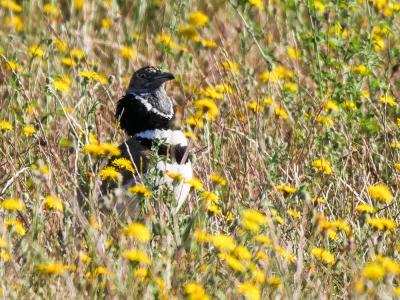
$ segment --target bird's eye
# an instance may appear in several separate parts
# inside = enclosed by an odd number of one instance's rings
[[[145,78],[145,74],[139,74],[140,79],[141,78]]]

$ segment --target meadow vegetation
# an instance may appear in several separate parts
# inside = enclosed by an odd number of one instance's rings
[[[276,299],[345,298],[370,299],[400,297],[399,181],[400,169],[400,109],[399,104],[400,68],[400,2],[392,0],[305,1],[293,0],[128,1],[116,0],[32,1],[0,0],[0,294],[7,299],[35,298],[208,299]],[[128,138],[118,127],[114,114],[117,101],[124,93],[132,73],[143,65],[160,66],[176,75],[177,79],[165,87],[176,103],[175,126],[183,129],[190,140],[195,177],[188,182],[192,187],[191,195],[179,212],[175,212],[176,201],[169,190],[154,187],[156,173],[129,189],[133,201],[140,201],[140,217],[134,219],[100,211],[96,194],[100,179],[118,182],[121,172],[134,172],[130,160],[116,158],[110,167],[103,168],[109,156],[118,156],[118,145]],[[181,174],[169,173],[176,185],[183,180]]]

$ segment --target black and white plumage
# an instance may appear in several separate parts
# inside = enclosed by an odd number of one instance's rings
[[[133,75],[126,93],[118,102],[116,112],[116,117],[119,122],[120,126],[130,137],[127,141],[120,146],[122,156],[132,161],[134,167],[138,170],[140,174],[135,176],[128,172],[124,173],[123,177],[122,188],[127,188],[134,185],[144,178],[140,176],[145,176],[149,166],[149,160],[152,147],[156,142],[158,146],[158,154],[164,157],[168,157],[168,160],[161,160],[157,162],[155,167],[159,170],[160,176],[158,182],[159,185],[171,185],[172,179],[164,175],[165,172],[172,172],[181,174],[185,180],[191,179],[193,175],[191,163],[187,153],[188,141],[181,130],[173,130],[171,126],[174,115],[173,102],[164,89],[164,82],[175,78],[172,74],[153,67],[144,67],[135,72]],[[175,210],[177,212],[188,196],[191,187],[183,182],[174,188],[174,194],[178,204]]]

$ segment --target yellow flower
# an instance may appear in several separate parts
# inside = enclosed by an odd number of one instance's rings
[[[290,82],[285,82],[287,83],[284,83],[283,87],[286,92],[291,93],[296,93],[298,90],[298,85],[294,83]]]
[[[32,126],[30,125],[28,125],[23,128],[23,132],[26,137],[30,137],[34,135],[35,134],[37,130]]]
[[[246,283],[242,283],[237,285],[236,289],[238,292],[239,293],[246,297],[246,299],[251,300],[260,300],[261,298],[261,293],[259,288],[255,285],[252,283],[248,282]]]
[[[292,47],[288,47],[287,49],[287,53],[290,59],[295,60],[299,60],[301,57],[300,52],[296,49]]]
[[[12,228],[17,234],[21,236],[25,235],[26,231],[23,224],[20,221],[16,220],[6,220],[5,223],[4,223],[7,228],[12,227]]]
[[[187,299],[190,300],[209,300],[209,297],[206,292],[203,286],[197,283],[192,282],[188,282],[190,283],[185,284],[184,288],[185,292],[188,296]]]
[[[375,281],[379,281],[383,279],[385,277],[386,273],[385,268],[379,264],[377,263],[369,263],[365,266],[364,266],[361,273],[364,278]]]
[[[123,228],[123,234],[134,238],[142,242],[148,242],[151,240],[151,236],[150,232],[144,224],[135,222]]]
[[[193,188],[198,191],[202,191],[203,190],[203,186],[202,182],[198,179],[196,178],[192,178],[188,180],[187,179],[186,183]]]
[[[242,211],[241,215],[242,219],[242,226],[246,229],[252,231],[257,231],[259,230],[261,225],[263,225],[267,223],[267,219],[265,215],[254,209],[247,209]]]
[[[103,75],[99,73],[93,71],[85,70],[86,71],[81,71],[77,74],[80,74],[78,75],[84,78],[90,79],[94,81],[99,82],[105,85],[106,84],[108,84],[108,82],[107,78]]]
[[[396,101],[395,101],[394,97],[387,95],[384,95],[380,96],[379,100],[381,103],[388,104],[390,106],[394,106],[396,105]]]
[[[205,191],[203,192],[202,192],[200,196],[202,200],[206,200],[205,201],[217,203],[219,199],[219,196],[216,194],[210,191]]]
[[[91,215],[89,218],[89,223],[92,228],[97,230],[101,228],[101,226],[98,221],[97,217],[95,215]]]
[[[228,250],[228,251],[232,251],[236,248],[236,244],[234,240],[229,236],[222,234],[218,234],[211,236],[211,242],[214,246],[215,247],[221,251]]]
[[[146,279],[148,277],[149,271],[147,268],[138,268],[134,270],[133,273],[134,276],[142,280]]]
[[[223,98],[224,96],[224,92],[217,88],[212,86],[208,86],[208,87],[201,89],[199,93],[206,98],[210,98],[214,99],[218,100]],[[208,99],[210,100],[212,99]]]
[[[70,56],[72,57],[80,60],[84,58],[85,56],[85,54],[83,50],[74,48],[70,52]]]
[[[362,97],[366,99],[370,99],[370,94],[368,90],[364,89],[365,90],[362,90],[360,94],[361,96]]]
[[[185,121],[188,125],[200,128],[200,129],[204,127],[204,120],[200,117],[202,117],[202,113],[200,111],[200,114],[196,114],[195,116],[189,116]]]
[[[21,211],[25,210],[25,206],[23,202],[21,200],[14,198],[7,198],[0,203],[0,207],[6,210],[11,211]]]
[[[392,273],[390,274],[398,275],[400,272],[400,264],[395,261],[391,258],[390,257],[386,257],[379,255],[373,257],[373,262],[376,262],[382,265],[385,269],[387,273]]]
[[[368,192],[371,198],[380,202],[384,202],[390,204],[393,200],[393,196],[391,192],[388,187],[384,184],[376,184],[378,185],[370,186],[368,188]]]
[[[323,263],[333,265],[335,262],[335,258],[333,254],[329,251],[322,248],[314,248],[311,250],[311,254],[317,259],[323,262]]]
[[[251,252],[244,246],[240,245],[236,247],[233,252],[236,257],[242,260],[246,260],[247,261],[251,259]]]
[[[332,227],[344,232],[349,233],[351,232],[351,228],[350,227],[347,223],[347,222],[342,219],[338,219],[330,222],[330,224]]]
[[[175,181],[178,181],[179,182],[184,180],[184,178],[182,174],[173,172],[165,172],[166,176],[167,176]]]
[[[109,273],[109,271],[104,267],[98,266],[100,267],[96,267],[93,272],[93,274],[96,278],[97,277],[100,275],[108,275]]]
[[[214,86],[214,89],[218,92],[224,93],[227,94],[233,94],[234,92],[234,88],[229,84],[225,84],[226,83],[222,84],[219,84]]]
[[[110,27],[111,23],[112,20],[109,18],[103,18],[101,21],[101,27],[104,29],[108,29]]]
[[[112,144],[108,143],[104,143],[100,145],[100,146],[105,154],[107,155],[114,156],[120,156],[121,154],[121,150],[116,146]]]
[[[212,240],[212,235],[211,235],[206,232],[205,232],[198,228],[196,228],[193,235],[194,239],[199,242],[208,242]]]
[[[91,133],[89,133],[89,142],[92,144],[99,144],[99,142],[95,134]]]
[[[122,158],[117,158],[113,160],[111,164],[115,167],[119,168],[120,169],[129,171],[132,173],[134,173],[135,172],[131,161],[125,158],[121,157]]]
[[[97,137],[94,133],[90,132],[92,133],[89,133],[89,141],[91,144],[95,144],[98,145],[99,143],[99,141]]]
[[[263,104],[266,106],[271,106],[273,103],[273,99],[270,97],[265,97],[263,100]]]
[[[283,247],[279,246],[275,246],[275,251],[282,257],[288,261],[286,262],[293,263],[296,261],[296,257],[291,253],[285,250]]]
[[[134,48],[126,46],[124,46],[120,48],[120,55],[124,58],[129,60],[129,59],[133,60],[137,58],[137,52]]]
[[[263,9],[264,7],[263,1],[261,0],[248,0],[249,3],[253,6],[259,9]]]
[[[152,194],[152,192],[145,186],[141,184],[138,184],[134,186],[129,188],[128,191],[135,194],[138,194],[146,198],[150,197]]]
[[[288,114],[286,110],[284,108],[280,107],[276,107],[275,110],[275,115],[279,118],[283,119],[287,119],[288,118]]]
[[[56,38],[53,41],[54,45],[58,48],[58,50],[62,52],[66,52],[68,47],[68,43],[66,41]]]
[[[226,185],[226,181],[223,177],[219,175],[214,173],[215,174],[211,174],[209,177],[213,182],[222,186],[225,186]]]
[[[9,122],[5,120],[1,120],[0,123],[0,130],[4,131],[8,130],[12,130],[13,128],[13,127],[10,122]]]
[[[217,215],[221,215],[222,214],[220,208],[216,205],[212,203],[210,203],[207,205],[207,209],[208,211],[213,213]]]
[[[38,271],[42,273],[49,274],[57,274],[55,275],[63,274],[68,268],[69,267],[63,264],[52,262],[48,262],[50,263],[39,263],[37,266]]]
[[[340,109],[339,108],[336,102],[331,100],[328,100],[325,105],[324,110],[327,112],[333,111],[336,112]]]
[[[356,210],[362,213],[367,213],[371,214],[376,212],[377,210],[373,206],[366,204],[359,204],[358,206],[357,204]]]
[[[0,248],[7,248],[8,247],[8,243],[1,237],[0,238]]]
[[[276,77],[280,79],[289,79],[293,78],[294,74],[291,70],[287,69],[286,67],[281,65],[278,65],[274,67],[273,71]]]
[[[334,124],[334,122],[330,117],[322,115],[319,115],[316,120],[319,123],[323,124],[325,126],[333,126]]]
[[[21,72],[23,70],[23,66],[14,61],[11,60],[3,62],[3,66],[8,70],[17,73]]]
[[[349,100],[345,100],[343,103],[343,107],[353,111],[357,109],[357,107],[354,101]]]
[[[232,212],[230,212],[226,215],[225,219],[226,217],[226,221],[231,222],[234,220],[235,220],[235,218]]]
[[[1,250],[0,253],[0,258],[5,262],[9,261],[11,257],[10,256],[8,252],[4,250]]]
[[[325,4],[324,6],[323,2],[316,0],[318,1],[314,1],[314,5],[316,10],[320,13],[321,13],[321,14],[325,12]]]
[[[89,263],[93,261],[93,260],[86,252],[82,252],[80,255],[80,260],[86,263]]]
[[[378,230],[384,231],[385,230],[392,230],[396,228],[397,226],[396,222],[390,219],[386,218],[369,218],[368,220],[367,218],[367,223]]]
[[[238,259],[231,255],[226,253],[221,253],[217,255],[220,259],[226,262],[228,266],[229,266],[234,270],[239,272],[243,272],[245,269],[245,267]]]
[[[255,256],[255,259],[258,260],[264,261],[268,261],[269,259],[268,255],[264,252],[262,251],[258,251]]]
[[[320,197],[316,197],[318,198],[313,198],[312,201],[317,204],[326,204],[327,202],[324,198]]]
[[[400,147],[400,142],[396,141],[393,141],[390,145],[391,148],[395,149],[399,149]]]
[[[228,60],[227,60],[222,64],[225,70],[229,70],[233,73],[238,74],[239,72],[239,67],[235,62]]]
[[[206,25],[209,21],[209,19],[207,15],[200,11],[195,11],[197,12],[192,12],[189,16],[188,20],[189,24],[195,27],[202,27]]]
[[[369,70],[367,66],[363,65],[356,65],[358,66],[353,66],[349,69],[353,72],[358,74],[362,76],[365,76],[369,74]]]
[[[71,79],[69,76],[65,75],[61,76],[60,76],[52,82],[52,87],[53,85],[54,89],[63,93],[69,93],[70,91]]]
[[[217,43],[214,41],[213,40],[201,39],[200,41],[202,46],[208,48],[215,48],[217,47]]]
[[[294,187],[287,184],[282,184],[284,185],[278,185],[274,187],[279,191],[282,191],[286,193],[291,194],[297,192],[297,188]]]
[[[282,281],[280,277],[275,275],[273,275],[267,278],[267,280],[268,285],[269,285],[274,288],[276,288],[282,284]]]
[[[260,81],[265,83],[270,81],[273,82],[278,82],[279,79],[274,71],[264,71],[259,77],[259,79]]]
[[[121,177],[121,174],[113,167],[112,166],[108,166],[101,170],[100,173],[101,178],[104,182],[104,180],[117,182]]]
[[[256,283],[260,283],[261,284],[265,283],[266,277],[264,271],[257,267],[251,263],[249,266],[249,268],[251,271],[252,278],[252,282]]]
[[[179,36],[180,35],[190,40],[194,41],[198,41],[200,37],[198,32],[197,32],[196,28],[190,25],[182,25],[178,27]]]
[[[147,254],[141,250],[135,249],[131,250],[124,250],[122,254],[123,257],[131,261],[132,261],[148,265],[151,265],[152,262],[151,261]]]
[[[252,101],[247,104],[247,106],[248,108],[255,113],[261,112],[260,113],[264,112],[264,106],[261,104],[255,101]]]
[[[328,175],[332,174],[332,170],[329,161],[328,161],[324,159],[317,159],[312,162],[312,167],[313,167],[318,171],[323,173],[324,174]]]
[[[9,9],[15,12],[21,12],[22,10],[22,6],[21,6],[15,2],[11,0],[4,0],[0,1],[0,6],[3,6],[1,7]]]
[[[157,34],[156,38],[156,42],[157,44],[161,44],[167,47],[172,49],[176,48],[176,45],[174,41],[173,41],[171,36],[167,34]]]
[[[20,16],[16,15],[11,15],[13,16],[7,16],[5,19],[5,23],[6,27],[12,28],[16,31],[18,32],[22,32],[24,28],[24,24]]]
[[[45,208],[62,212],[64,208],[61,199],[55,196],[49,195],[50,196],[46,196],[43,203]]]
[[[381,37],[377,36],[375,36],[372,40],[374,49],[376,52],[380,52],[384,50],[386,46],[384,41]]]
[[[33,56],[41,58],[44,56],[44,50],[38,45],[32,45],[28,50],[32,55]]]
[[[60,8],[59,10],[58,6],[50,4],[46,4],[43,6],[43,10],[44,14],[55,17],[58,17],[61,13]]]
[[[260,234],[255,236],[254,235],[254,240],[262,244],[267,245],[271,244],[272,242],[271,238],[269,238],[269,237],[265,235]]]
[[[297,211],[293,209],[288,209],[287,212],[289,215],[295,218],[301,218],[301,216],[300,212]]]
[[[84,4],[84,0],[74,0],[73,5],[74,8],[78,10],[81,10],[83,8]]]
[[[77,65],[77,63],[75,61],[68,57],[65,57],[61,59],[62,64],[63,64],[69,67],[73,67]]]
[[[394,164],[394,168],[398,171],[400,171],[400,162],[398,162]],[[1,122],[0,123],[0,129],[2,129]]]
[[[102,145],[94,144],[88,144],[83,147],[83,151],[91,155],[97,156],[101,156],[105,154],[104,149],[100,146]]]

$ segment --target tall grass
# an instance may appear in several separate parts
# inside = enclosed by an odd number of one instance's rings
[[[4,298],[184,298],[194,299],[345,298],[387,298],[399,296],[398,185],[399,181],[399,89],[399,4],[395,1],[216,1],[115,1],[111,0],[41,1],[6,1],[0,1],[0,167],[0,290]],[[184,130],[190,139],[195,174],[202,184],[195,184],[188,200],[178,213],[173,213],[176,202],[169,190],[154,187],[155,173],[143,183],[150,193],[144,194],[138,189],[131,198],[141,203],[137,219],[101,210],[97,194],[101,171],[108,158],[103,147],[106,142],[117,146],[127,139],[114,118],[116,102],[123,95],[133,71],[144,65],[160,66],[174,73],[179,79],[165,87],[176,103],[175,126]],[[180,174],[170,174],[178,184]]]

